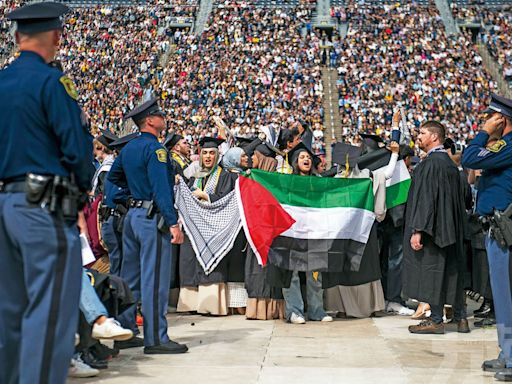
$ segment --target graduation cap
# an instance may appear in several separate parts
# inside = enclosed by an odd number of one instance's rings
[[[177,134],[174,133],[167,136],[163,143],[164,147],[165,147],[169,150],[173,150],[172,149],[178,142],[184,138],[184,137],[178,134]]]
[[[235,138],[236,144],[239,147],[243,149],[245,147],[252,143],[256,138],[255,136],[247,137],[236,136]]]
[[[499,96],[495,94],[491,94],[491,102],[488,108],[483,113],[493,113],[497,112],[502,114],[507,117],[512,118],[512,100],[504,97]]]
[[[338,165],[342,166],[346,165],[347,159],[350,168],[354,168],[357,163],[357,161],[360,156],[362,151],[362,147],[354,146],[349,144],[338,142],[335,146],[332,155],[332,162]]]
[[[136,132],[124,136],[112,142],[109,146],[111,149],[120,150],[129,142],[135,138],[140,136],[140,132]]]
[[[70,8],[60,3],[54,2],[41,2],[37,3],[32,3],[16,9],[8,14],[6,15],[7,19],[17,22],[17,31],[21,33],[31,34],[55,30],[63,28],[63,22],[61,16],[69,12]]]
[[[364,145],[365,143],[365,149],[366,147],[368,153],[375,150],[379,150],[381,147],[380,143],[384,143],[383,139],[380,136],[371,134],[367,134],[361,133],[360,136],[363,140]]]
[[[136,107],[126,115],[124,117],[125,121],[131,117],[136,124],[144,118],[148,116],[165,116],[165,112],[161,110],[158,104],[158,98],[153,98]]]
[[[103,130],[99,129],[101,134],[100,136],[96,138],[96,140],[106,147],[112,149],[111,147],[111,143],[117,140],[119,137],[108,130]]]
[[[275,158],[277,153],[276,154],[276,149],[273,147],[267,142],[261,142],[255,149],[255,151],[257,151],[261,153],[263,155],[267,157]]]
[[[252,142],[245,146],[241,147],[245,153],[246,154],[250,157],[251,156],[255,153],[254,152],[259,145],[263,143],[262,142],[259,138],[255,138]]]
[[[288,160],[291,166],[298,157],[300,153],[304,151],[310,154],[310,155],[313,160],[314,163],[315,161],[315,156],[310,148],[309,148],[302,142],[298,144],[292,149],[288,152]]]
[[[199,142],[199,146],[203,149],[212,148],[216,148],[226,140],[218,138],[210,137],[202,137]]]

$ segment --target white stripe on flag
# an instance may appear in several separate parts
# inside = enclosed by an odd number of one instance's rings
[[[292,206],[282,204],[282,206],[297,222],[289,229],[281,234],[281,236],[302,239],[351,239],[359,242],[366,243],[375,218],[375,213],[364,209],[340,207],[332,208],[316,208]]]
[[[406,180],[410,179],[410,175],[406,165],[405,166],[405,161],[402,160],[398,161],[395,167],[392,177],[386,181],[386,186],[388,187],[392,185],[397,184]],[[385,167],[378,169],[384,169]]]

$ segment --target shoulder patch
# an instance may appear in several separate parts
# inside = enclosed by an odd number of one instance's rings
[[[59,80],[62,84],[67,93],[72,99],[77,100],[78,96],[78,92],[72,80],[66,76],[61,76]]]
[[[167,151],[164,149],[159,149],[155,152],[157,156],[159,162],[166,163],[167,161]]]
[[[498,141],[488,148],[488,150],[494,153],[500,152],[507,144],[504,140],[498,140]]]

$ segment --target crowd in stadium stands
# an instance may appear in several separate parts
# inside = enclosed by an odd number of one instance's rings
[[[20,2],[17,0],[2,0],[0,3],[0,68],[2,67],[5,60],[12,55],[13,51],[15,47],[14,40],[10,31],[11,25],[4,16],[18,6]]]
[[[220,116],[236,135],[254,135],[261,127],[290,128],[299,125],[310,127],[319,138],[314,147],[318,153],[323,153],[322,100],[323,92],[318,51],[319,39],[312,33],[306,37],[305,21],[311,17],[311,9],[307,3],[291,9],[256,7],[240,3],[230,2],[215,6],[204,32],[199,36],[183,33],[174,36],[178,46],[170,60],[172,64],[165,69],[163,79],[156,89],[172,119],[169,128],[182,134],[193,142],[205,135],[215,135],[217,128],[210,117]]]
[[[94,128],[107,128],[114,131],[118,129],[123,114],[137,103],[143,95],[144,91],[150,87],[150,83],[162,76],[162,69],[158,65],[160,56],[169,49],[169,38],[166,23],[170,15],[161,6],[145,6],[135,7],[97,7],[76,9],[70,16],[65,35],[65,39],[60,51],[60,59],[64,64],[65,70],[74,80],[80,94],[79,99]]]
[[[340,113],[345,134],[356,131],[361,131],[381,133],[390,127],[394,105],[404,105],[409,125],[417,127],[426,119],[439,119],[449,128],[449,135],[464,143],[473,137],[479,126],[479,113],[485,109],[489,93],[496,86],[481,65],[482,60],[467,36],[447,37],[444,33],[444,27],[436,7],[423,7],[413,4],[401,5],[359,5],[352,3],[347,6],[349,29],[347,38],[335,41],[334,46],[338,61],[340,108]]]
[[[512,43],[511,39],[512,33],[512,7],[507,9],[497,10],[486,17],[485,24],[487,24],[488,28],[481,36],[483,43],[487,45],[489,51],[500,66],[504,76],[512,88]]]
[[[334,6],[336,7],[331,7],[330,14],[331,17],[336,18],[337,22],[339,23],[344,22],[346,21],[346,17],[345,8],[340,6]]]

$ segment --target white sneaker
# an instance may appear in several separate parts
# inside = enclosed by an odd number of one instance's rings
[[[403,316],[412,316],[415,312],[415,311],[404,306],[399,303],[395,302],[388,302],[387,306],[386,307],[386,312],[390,313],[394,313]]]
[[[333,320],[333,318],[331,316],[327,315],[325,316],[321,319],[321,322],[332,322]]]
[[[290,322],[293,324],[304,324],[306,323],[305,319],[301,316],[297,315],[294,313],[293,312],[290,318]]]
[[[108,339],[118,341],[125,341],[130,339],[133,337],[133,333],[131,330],[122,328],[119,322],[112,318],[108,318],[103,324],[99,325],[95,323],[92,330],[92,337],[96,339]]]
[[[75,378],[85,378],[97,376],[99,374],[99,370],[93,368],[86,364],[78,357],[77,359],[72,359],[70,365],[68,372],[68,377]]]

